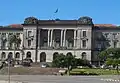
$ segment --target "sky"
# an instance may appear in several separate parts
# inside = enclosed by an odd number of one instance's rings
[[[64,20],[71,20],[78,19],[82,16],[88,16],[92,18],[95,25],[96,24],[109,24],[120,25],[120,0],[0,0],[0,25],[18,24],[23,23],[25,18],[32,16],[33,16],[39,19],[44,20],[50,19],[54,19],[58,18]],[[58,9],[58,11],[57,13],[53,13],[57,10],[55,9]]]

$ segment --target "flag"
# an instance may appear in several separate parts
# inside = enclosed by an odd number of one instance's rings
[[[55,9],[57,10],[53,13],[57,13],[58,11],[58,9]]]

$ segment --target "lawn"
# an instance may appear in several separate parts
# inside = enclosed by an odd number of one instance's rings
[[[11,67],[10,70],[10,74],[15,75],[54,75],[52,74],[59,73],[57,72],[61,69],[59,68],[47,68],[33,67]],[[0,75],[4,75],[8,74],[8,68],[6,67],[2,68],[0,71]]]
[[[80,74],[85,75],[83,74],[87,75],[86,74],[90,75],[88,74],[95,75],[117,75],[118,74],[116,70],[102,69],[89,69],[85,68],[87,69],[72,69],[72,71],[70,73],[75,75],[76,72],[78,76],[78,74]]]

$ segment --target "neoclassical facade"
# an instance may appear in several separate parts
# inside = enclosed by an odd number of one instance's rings
[[[39,20],[33,17],[29,17],[27,18],[26,18],[23,24],[19,25],[12,25],[5,27],[0,26],[0,52],[1,56],[0,59],[3,60],[7,58],[10,55],[14,58],[18,60],[21,60],[26,58],[30,58],[35,62],[52,62],[53,58],[54,60],[54,55],[62,53],[66,55],[66,54],[71,53],[77,57],[75,58],[80,58],[89,60],[91,63],[95,64],[99,61],[98,54],[101,51],[107,48],[115,47],[114,48],[120,47],[120,41],[119,43],[120,35],[120,28],[117,26],[109,24],[93,24],[92,19],[89,17],[81,17],[77,20],[62,20],[58,19],[52,20]],[[19,49],[14,49],[14,45],[9,46],[9,41],[10,35],[17,35],[17,37],[21,38],[21,43],[18,48]]]

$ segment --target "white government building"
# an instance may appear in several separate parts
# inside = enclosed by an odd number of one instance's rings
[[[120,47],[120,28],[117,26],[110,24],[93,24],[92,20],[90,17],[84,16],[85,17],[81,17],[77,20],[62,20],[58,19],[52,20],[39,20],[34,17],[30,17],[26,18],[23,24],[17,24],[6,26],[1,26],[0,29],[0,59],[3,60],[7,59],[9,55],[17,60],[21,60],[26,58],[27,57],[31,58],[33,61],[34,62],[52,62],[52,61],[56,55],[62,53],[66,55],[66,54],[70,53],[77,56],[75,57],[89,60],[93,64],[98,64],[99,59],[98,57],[98,53],[103,50],[107,48],[111,48],[112,47],[116,48]],[[17,37],[21,39],[21,41],[17,49],[14,49],[14,45],[9,43],[10,41],[11,35],[13,35],[13,34],[17,35]]]

